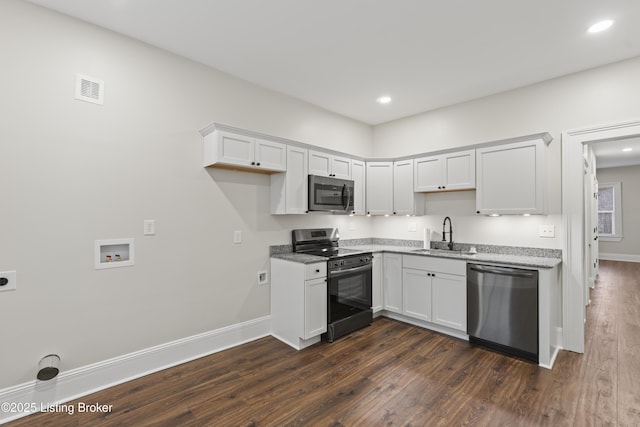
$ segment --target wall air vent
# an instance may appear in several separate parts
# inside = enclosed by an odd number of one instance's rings
[[[104,104],[104,81],[81,74],[76,74],[75,99],[102,105]]]

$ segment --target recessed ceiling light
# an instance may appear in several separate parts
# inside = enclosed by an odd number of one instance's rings
[[[632,148],[625,148],[621,151],[625,152],[629,152],[632,151]]]
[[[596,23],[589,27],[587,31],[589,32],[587,33],[598,33],[606,30],[611,27],[614,21],[609,19],[608,20],[604,20]]]
[[[391,97],[387,96],[382,96],[378,98],[377,99],[376,101],[380,104],[387,104],[391,102]]]

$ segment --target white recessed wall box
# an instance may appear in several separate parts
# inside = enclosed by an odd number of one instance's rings
[[[128,238],[126,239],[120,239],[98,240],[95,241],[95,268],[100,269],[113,268],[131,266],[135,264],[134,251],[134,238]]]

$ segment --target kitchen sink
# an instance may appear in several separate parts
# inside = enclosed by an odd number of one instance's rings
[[[466,251],[460,250],[438,249],[427,249],[422,248],[416,249],[411,251],[422,254],[435,254],[433,255],[441,254],[464,255],[474,255],[478,253],[476,252]]]

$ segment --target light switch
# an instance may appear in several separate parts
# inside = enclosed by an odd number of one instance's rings
[[[152,220],[144,220],[144,235],[155,235],[155,220],[151,219]]]
[[[238,244],[241,243],[242,243],[242,231],[240,230],[236,230],[235,232],[234,230],[233,241],[233,242]]]
[[[554,238],[555,236],[555,226],[553,225],[540,225],[539,228],[539,236],[541,237],[550,238]]]

